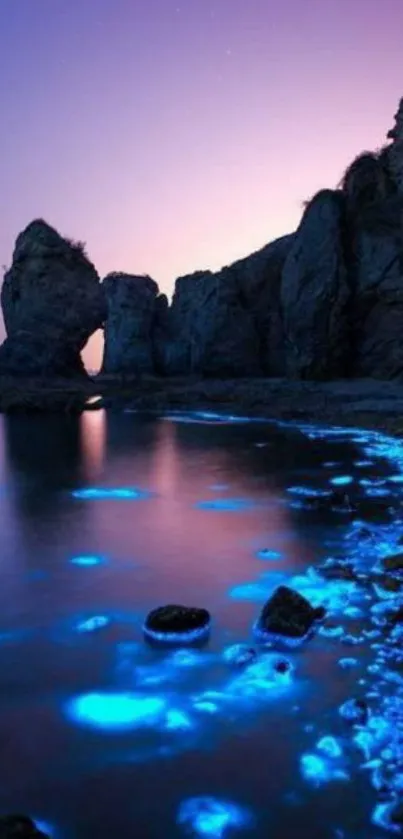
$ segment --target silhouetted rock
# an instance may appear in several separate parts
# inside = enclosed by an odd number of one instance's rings
[[[403,375],[403,347],[402,336],[403,314],[403,241],[402,232],[403,206],[391,197],[383,202],[383,211],[379,229],[366,230],[361,224],[351,232],[354,251],[354,291],[355,295],[354,316],[354,352],[352,356],[352,374],[357,377],[373,377],[383,379],[390,379]],[[385,222],[391,216],[388,230]],[[393,212],[387,212],[391,205]]]
[[[1,295],[1,301],[7,334],[7,342],[0,352],[0,373],[26,376],[28,367],[30,372],[39,375],[59,375],[83,373],[80,354],[92,333],[103,325],[106,315],[106,305],[96,270],[86,256],[82,244],[69,242],[42,220],[35,220],[17,237],[11,269],[5,274]]]
[[[208,633],[210,625],[210,617],[209,613],[206,609],[200,608],[188,607],[180,605],[168,605],[159,607],[149,613],[144,624],[144,630],[146,637],[159,641],[170,640],[178,642],[197,640]]]
[[[166,343],[165,356],[165,372],[169,375],[201,374],[206,376],[225,377],[246,377],[261,374],[258,336],[251,312],[245,306],[239,294],[236,283],[228,268],[218,273],[198,272],[189,276],[179,278],[176,282],[174,295],[169,314],[169,323],[170,335]]]
[[[103,364],[103,372],[109,374],[138,374],[145,373],[150,374],[155,373],[154,328],[158,310],[157,304],[159,291],[157,283],[147,276],[135,276],[122,273],[108,274],[102,283],[108,305],[108,313],[105,329],[105,346]]]
[[[10,815],[6,816],[0,817],[0,839],[49,839],[48,835],[37,828],[33,820],[28,817],[19,815]]]
[[[323,189],[308,205],[283,268],[281,286],[281,306],[284,320],[286,373],[290,378],[329,379],[343,377],[347,373],[349,358],[349,336],[348,307],[351,296],[344,257],[343,239],[344,235],[343,201],[340,193]]]
[[[403,195],[403,97],[400,101],[397,113],[395,115],[395,125],[388,133],[388,137],[392,142],[388,150],[388,163],[391,174],[399,192]]]
[[[258,634],[278,635],[287,637],[291,639],[301,639],[309,633],[315,622],[324,617],[325,611],[322,607],[314,608],[307,599],[297,592],[285,586],[280,586],[275,591],[263,608],[256,626]]]
[[[290,234],[273,241],[263,248],[247,257],[232,264],[228,269],[235,280],[244,307],[251,313],[257,334],[260,366],[263,373],[274,377],[285,375],[284,331],[281,309],[280,291],[282,272],[285,261],[296,235]]]
[[[80,355],[64,338],[58,330],[54,332],[49,329],[46,333],[24,330],[18,330],[11,336],[6,338],[0,348],[0,374],[24,378],[31,376],[52,376],[68,378],[87,375]]]
[[[395,572],[403,572],[403,553],[396,554],[384,557],[382,563],[385,570]]]

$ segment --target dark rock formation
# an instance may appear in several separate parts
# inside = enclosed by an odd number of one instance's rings
[[[79,354],[91,334],[105,322],[108,301],[103,372],[113,374],[151,374],[223,379],[269,377],[318,380],[353,378],[403,379],[403,99],[385,148],[360,154],[348,167],[337,190],[322,190],[308,203],[297,231],[273,242],[257,252],[217,272],[203,271],[177,279],[172,305],[149,277],[110,274],[100,286],[96,272],[79,245],[69,242],[42,221],[33,222],[17,239],[12,267],[6,275],[1,297],[8,337],[0,350],[0,375],[74,375],[84,372]]]
[[[355,322],[353,364],[351,374],[357,377],[371,377],[383,379],[392,379],[403,374],[403,348],[402,335],[403,313],[403,239],[402,235],[403,205],[400,209],[395,200],[384,201],[383,225],[377,230],[368,230],[361,224],[351,233],[354,250],[354,283],[355,303],[354,308]],[[385,219],[387,218],[388,202],[394,209],[389,230],[385,230]]]
[[[144,624],[144,630],[146,637],[159,641],[168,641],[179,642],[194,641],[205,637],[208,633],[210,626],[210,617],[209,613],[206,609],[189,607],[178,605],[168,605],[159,607],[149,613]]]
[[[209,272],[201,272],[177,279],[173,300],[169,314],[169,336],[166,344],[165,363],[165,370],[168,375],[200,374],[205,376],[230,377],[247,377],[261,374],[259,355],[258,335],[251,313],[243,303],[235,281],[228,268],[216,274]]]
[[[6,816],[0,817],[0,839],[50,839],[47,835],[37,828],[33,820],[28,817],[19,815],[10,815]]]
[[[395,125],[388,133],[387,137],[393,141],[388,150],[388,164],[391,175],[399,193],[403,195],[403,97],[400,101],[397,113],[395,115]]]
[[[245,308],[251,313],[257,335],[260,368],[263,375],[276,376],[285,376],[284,334],[280,303],[280,289],[283,265],[294,240],[294,233],[275,240],[251,255],[232,264],[227,270],[234,279],[239,295]]]
[[[382,563],[385,570],[393,572],[403,572],[403,553],[387,556],[383,559]]]
[[[156,362],[154,346],[154,329],[159,312],[158,305],[158,285],[149,276],[134,276],[126,274],[113,273],[107,276],[102,283],[108,305],[108,315],[105,327],[105,345],[102,372],[108,374],[125,373],[134,375],[144,373],[151,374],[156,372]]]
[[[103,324],[106,316],[106,306],[96,270],[86,256],[80,243],[73,243],[63,238],[51,227],[43,221],[38,220],[31,223],[17,238],[11,268],[5,275],[1,295],[1,302],[8,339],[0,349],[0,373],[16,375],[74,375],[85,372],[81,362],[80,354],[92,333]]]
[[[286,375],[291,378],[328,379],[344,377],[347,373],[349,358],[349,333],[348,306],[351,295],[344,255],[344,224],[342,195],[336,192],[324,189],[308,205],[283,268],[281,286],[281,305],[284,323],[285,341]]]
[[[264,606],[257,623],[256,628],[258,635],[278,635],[287,637],[291,639],[302,639],[309,633],[316,621],[324,617],[325,611],[322,607],[316,608],[312,607],[308,600],[297,592],[285,586],[279,586]]]

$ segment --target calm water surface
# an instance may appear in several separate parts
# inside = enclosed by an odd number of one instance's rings
[[[26,812],[48,827],[52,836],[105,839],[252,836],[262,839],[285,839],[303,833],[311,839],[379,839],[385,832],[371,823],[376,797],[361,751],[351,743],[351,728],[337,711],[344,700],[372,689],[368,669],[375,654],[369,641],[352,647],[345,636],[362,632],[372,599],[351,583],[321,582],[312,569],[331,556],[350,556],[365,566],[371,555],[355,540],[354,516],[316,506],[315,493],[327,493],[334,482],[347,491],[349,479],[359,496],[392,501],[393,515],[383,504],[376,544],[391,553],[397,530],[401,493],[397,465],[370,455],[365,435],[327,437],[261,423],[207,421],[200,417],[140,418],[134,414],[93,412],[80,417],[3,418],[1,427],[0,702],[0,810]],[[252,625],[265,600],[280,582],[292,584],[316,603],[327,604],[333,624],[342,626],[343,638],[319,634],[300,649],[268,653],[288,658],[294,668],[291,677],[276,679],[270,658],[251,669],[239,670],[225,660],[224,651],[234,643],[253,643]],[[146,646],[140,629],[147,611],[168,601],[208,607],[214,620],[208,646],[182,654]]]

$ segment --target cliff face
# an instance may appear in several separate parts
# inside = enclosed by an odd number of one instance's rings
[[[1,303],[8,337],[0,349],[0,372],[15,375],[60,375],[73,375],[85,372],[79,355],[92,333],[104,324],[107,312],[103,294],[95,268],[87,258],[81,245],[72,243],[60,236],[57,231],[40,219],[31,223],[17,238],[11,268],[5,275],[1,293]]]
[[[17,239],[12,266],[4,279],[2,302],[8,338],[0,349],[0,370],[17,374],[26,371],[70,375],[81,370],[80,352],[91,334],[105,322],[104,373],[120,374],[196,375],[222,378],[264,376],[324,380],[347,377],[403,378],[403,120],[403,98],[388,136],[389,144],[379,151],[365,152],[351,162],[338,189],[321,191],[308,203],[297,231],[271,243],[254,254],[214,273],[206,271],[177,279],[171,306],[150,277],[110,274],[100,286],[96,272],[80,247],[65,240],[44,222],[34,222]]]
[[[283,315],[285,342],[285,373],[291,378],[320,380],[345,377],[347,373],[350,353],[348,312],[351,300],[351,294],[344,250],[344,202],[340,193],[324,190],[311,201],[306,210],[283,268],[281,279],[281,308]]]
[[[135,374],[152,374],[156,372],[155,353],[153,343],[154,326],[157,315],[157,301],[159,292],[157,284],[149,277],[115,273],[107,276],[102,283],[108,309],[102,372],[106,374],[126,373]]]

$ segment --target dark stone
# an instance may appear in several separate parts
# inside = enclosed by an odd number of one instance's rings
[[[76,349],[67,343],[59,332],[42,334],[34,330],[30,331],[21,330],[6,338],[0,348],[0,374],[17,378],[38,377],[58,377],[72,379],[78,377],[86,378],[87,376],[80,354]]]
[[[255,253],[234,263],[227,269],[236,282],[240,297],[245,307],[251,313],[258,338],[260,365],[265,375],[276,377],[285,376],[284,329],[280,298],[282,271],[287,256],[295,239],[295,234],[290,234],[273,241]]]
[[[395,572],[403,571],[403,553],[397,554],[391,556],[387,556],[383,559],[382,563],[385,570]]]
[[[154,339],[154,327],[157,314],[157,304],[159,291],[157,283],[148,276],[135,276],[122,273],[114,273],[106,276],[102,283],[108,307],[108,312],[105,328],[105,345],[102,372],[106,374],[155,374]]]
[[[257,376],[262,373],[259,356],[259,344],[257,331],[251,313],[244,304],[240,295],[235,278],[231,275],[230,268],[216,274],[209,272],[197,272],[192,275],[180,278],[176,281],[175,290],[169,313],[169,334],[166,340],[164,357],[164,370],[167,375],[179,375],[200,374],[204,376],[221,378]]]
[[[145,631],[151,634],[155,633],[165,635],[176,634],[180,635],[182,634],[203,632],[207,630],[210,624],[210,617],[209,613],[206,609],[189,607],[178,605],[166,605],[157,608],[149,613],[146,619],[144,627]]]
[[[281,306],[283,314],[285,337],[286,376],[292,378],[323,380],[348,376],[350,357],[348,308],[351,296],[344,254],[344,207],[342,194],[327,189],[317,194],[307,207],[284,265],[281,284]]]
[[[289,671],[291,667],[290,663],[286,660],[281,660],[275,663],[275,671],[281,674],[285,674]]]
[[[47,835],[37,828],[33,820],[28,817],[20,815],[10,815],[6,816],[0,817],[0,839],[50,839]]]
[[[272,634],[284,635],[293,638],[303,638],[312,628],[316,621],[320,620],[326,615],[323,607],[313,608],[307,599],[297,592],[285,586],[279,586],[263,608],[257,624],[258,630]]]
[[[84,374],[80,354],[93,332],[102,326],[106,316],[106,306],[103,293],[96,270],[87,257],[82,244],[69,241],[42,220],[38,220],[31,223],[17,238],[10,270],[6,272],[1,293],[1,303],[8,337],[0,352],[0,374],[51,376]]]
[[[357,576],[353,568],[354,567],[347,563],[335,562],[334,563],[319,567],[319,571],[322,576],[329,580],[338,580],[357,581]]]
[[[401,339],[401,327],[403,320],[403,200],[401,206],[396,208],[393,214],[394,224],[390,226],[389,230],[369,231],[359,227],[354,231],[353,242],[355,264],[354,349],[351,358],[352,367],[351,374],[356,377],[370,377],[382,379],[391,379],[403,376],[403,345]]]

